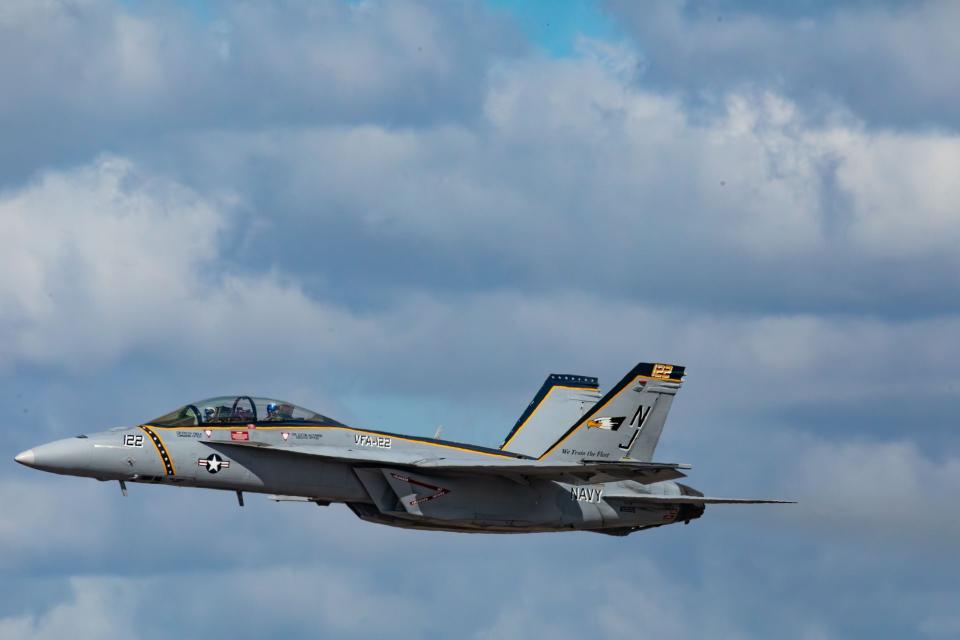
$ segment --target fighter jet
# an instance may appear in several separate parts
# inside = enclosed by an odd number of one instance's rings
[[[245,491],[267,494],[275,500],[312,502],[322,506],[343,502],[362,520],[405,528],[481,533],[588,531],[618,536],[702,517],[707,504],[785,502],[774,500],[712,498],[676,480],[684,477],[689,465],[651,461],[673,399],[680,388],[686,370],[682,366],[641,362],[603,395],[595,377],[551,374],[497,449],[443,440],[349,426],[326,416],[283,401],[244,395],[213,398],[191,403],[143,424],[55,441],[20,453],[14,460],[29,467],[60,474],[118,482],[125,496],[129,481],[234,491],[242,507]]]

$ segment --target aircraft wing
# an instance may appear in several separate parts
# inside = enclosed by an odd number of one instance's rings
[[[591,483],[630,480],[646,484],[685,477],[681,469],[690,469],[689,465],[632,461],[601,461],[585,460],[579,463],[547,464],[531,460],[511,459],[487,463],[471,461],[467,462],[454,459],[431,459],[421,461],[416,467],[421,469],[463,473],[499,475],[510,474],[576,483]]]
[[[217,441],[205,443],[213,447],[242,447],[272,452],[293,454],[347,462],[360,465],[372,464],[398,466],[427,471],[455,474],[504,475],[518,477],[533,477],[577,484],[631,480],[645,484],[686,477],[682,470],[690,469],[690,465],[681,464],[645,462],[628,460],[614,461],[585,460],[581,462],[546,463],[526,458],[492,458],[480,460],[476,457],[440,457],[424,458],[419,454],[366,448],[351,448],[311,445],[292,447],[277,447],[266,444],[246,441]]]

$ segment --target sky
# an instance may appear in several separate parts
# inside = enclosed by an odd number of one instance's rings
[[[954,2],[571,2],[467,1],[111,2],[107,0],[9,0],[0,4],[0,430],[0,638],[38,639],[210,637],[485,638],[958,638],[960,441],[955,413],[960,397],[960,103],[960,5]],[[354,425],[428,435],[497,447],[548,373],[596,375],[607,389],[638,361],[683,363],[688,372],[654,459],[693,464],[689,483],[711,496],[794,498],[798,505],[713,507],[698,521],[617,538],[587,533],[493,536],[407,531],[360,522],[342,505],[277,504],[251,494],[241,510],[230,493],[134,485],[125,499],[115,485],[40,473],[13,463],[16,452],[55,439],[144,421],[194,399],[232,393],[281,397]]]

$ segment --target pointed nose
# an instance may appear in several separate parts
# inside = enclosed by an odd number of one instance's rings
[[[88,467],[90,454],[90,448],[84,443],[87,441],[72,438],[60,440],[34,447],[15,456],[17,462],[36,469],[57,473],[72,475],[82,474]]]

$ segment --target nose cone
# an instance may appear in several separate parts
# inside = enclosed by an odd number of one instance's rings
[[[14,458],[17,462],[33,468],[56,473],[75,475],[84,472],[89,463],[90,449],[82,440],[74,438],[61,440],[38,446],[20,453]]]

